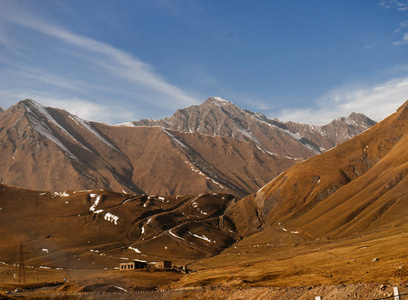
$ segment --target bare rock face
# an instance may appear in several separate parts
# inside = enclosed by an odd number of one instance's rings
[[[74,190],[103,188],[119,192],[171,195],[215,192],[230,193],[240,197],[253,193],[284,170],[298,162],[328,149],[368,128],[374,122],[361,115],[353,114],[347,118],[338,119],[325,126],[316,126],[271,120],[261,114],[243,110],[232,103],[218,98],[210,98],[201,105],[178,110],[172,117],[157,121],[145,120],[114,126],[86,121],[63,110],[45,107],[32,100],[23,100],[5,111],[0,112],[0,182],[10,185],[43,190]]]
[[[296,158],[304,159],[325,151],[357,135],[366,130],[376,123],[364,115],[354,113],[349,116],[337,119],[329,124],[321,126],[288,122],[282,122],[276,119],[270,120],[262,114],[241,109],[231,102],[215,97],[211,97],[201,105],[194,105],[187,108],[178,110],[173,116],[159,120],[144,120],[123,124],[125,126],[159,126],[169,129],[185,132],[196,132],[212,136],[225,136],[240,140],[253,142],[261,148],[274,154]]]

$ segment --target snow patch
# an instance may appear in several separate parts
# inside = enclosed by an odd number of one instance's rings
[[[168,131],[164,128],[162,127],[161,129],[170,137],[172,141],[173,141],[180,146],[185,150],[188,151],[190,150],[188,146],[183,143],[177,138],[176,137],[176,136]]]
[[[68,156],[75,160],[79,162],[78,158],[67,149],[58,138],[54,135],[52,130],[44,120],[44,117],[49,120],[52,124],[56,125],[62,132],[68,136],[74,141],[80,144],[84,149],[90,150],[86,147],[71,135],[53,118],[43,106],[33,101],[29,102],[39,111],[40,115],[35,114],[30,108],[29,106],[25,105],[26,109],[29,113],[27,117],[33,126],[36,131],[42,135],[50,140],[58,146],[65,152],[66,152]]]
[[[228,103],[230,102],[219,97],[212,97],[212,99],[213,99],[220,102]]]
[[[95,194],[90,194],[88,195],[92,198],[90,199],[96,198],[94,203],[90,208],[89,210],[93,212],[95,212],[96,208],[99,203],[101,199],[101,195]]]
[[[45,248],[43,248],[42,251],[48,253],[49,253],[49,250]]]
[[[15,155],[18,149],[16,149],[13,154],[12,159],[14,162]]]
[[[55,196],[64,197],[68,197],[69,195],[69,193],[65,192],[53,192],[52,195]]]
[[[104,219],[113,223],[116,225],[118,224],[119,218],[119,217],[114,215],[109,212],[105,214]]]
[[[265,153],[271,156],[277,156],[275,154],[265,149],[263,149],[258,145],[256,145],[257,148],[264,153]]]
[[[194,237],[204,240],[211,243],[216,243],[216,241],[214,240],[209,239],[209,238],[204,235],[200,235],[202,236],[195,234],[194,234],[189,231],[187,232]]]
[[[129,246],[128,249],[135,251],[135,252],[140,254],[141,252],[139,249]]]
[[[171,233],[169,234],[176,238],[183,240],[184,240],[182,237],[178,236],[175,234],[170,230],[167,232]]]
[[[118,286],[113,286],[116,288],[124,291],[127,292],[127,290],[123,288]]]

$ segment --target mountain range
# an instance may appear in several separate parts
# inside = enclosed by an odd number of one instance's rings
[[[332,149],[289,168],[271,181],[254,194],[232,203],[226,214],[231,220],[242,239],[218,255],[201,262],[192,263],[200,271],[182,279],[177,286],[226,283],[231,280],[231,272],[237,286],[313,285],[360,284],[369,282],[399,284],[405,280],[407,263],[405,249],[399,245],[406,244],[408,225],[407,211],[408,205],[408,156],[407,152],[408,100],[396,112],[361,134]],[[359,298],[343,294],[341,298]],[[387,297],[383,292],[380,297]]]
[[[103,188],[117,192],[170,195],[219,192],[232,194],[242,197],[254,192],[287,168],[305,159],[329,149],[371,127],[375,122],[363,115],[354,113],[348,117],[340,118],[324,126],[309,125],[268,119],[264,115],[241,109],[232,103],[212,96],[202,104],[179,110],[171,117],[156,121],[144,120],[114,126],[86,121],[63,110],[46,107],[32,100],[24,100],[0,113],[0,183],[40,190],[59,191]]]
[[[71,192],[45,192],[0,185],[0,232],[10,243],[0,245],[3,274],[10,274],[17,259],[16,245],[22,240],[31,247],[27,252],[27,261],[38,272],[39,265],[52,268],[53,272],[65,265],[68,257],[73,268],[100,268],[96,275],[104,278],[102,267],[112,268],[121,261],[136,260],[150,261],[170,260],[178,264],[188,264],[194,272],[182,277],[173,287],[222,286],[226,288],[234,287],[307,285],[312,288],[322,284],[340,286],[373,282],[382,283],[381,288],[375,287],[377,298],[386,297],[387,284],[393,286],[405,281],[408,271],[404,245],[408,238],[407,206],[408,192],[407,185],[408,155],[406,150],[408,119],[408,100],[392,115],[358,135],[329,150],[292,165],[252,194],[240,199],[226,193],[188,194],[181,196],[131,195],[103,190],[86,190]],[[87,122],[108,143],[119,148],[117,140],[102,128],[129,130],[127,136],[129,144],[133,131],[154,129],[168,137],[164,130],[175,136],[179,142],[193,144],[187,137],[228,139],[224,137],[195,133],[188,133],[155,127],[110,126]],[[116,274],[110,282],[123,278]],[[249,141],[239,141],[245,144],[253,144]],[[262,148],[257,143],[253,149]],[[266,293],[260,299],[269,298]]]
[[[232,103],[217,97],[211,97],[201,105],[194,105],[187,108],[178,110],[173,116],[158,120],[144,120],[122,124],[124,126],[159,126],[163,128],[184,132],[197,132],[205,135],[229,137],[243,141],[249,141],[253,142],[263,149],[277,155],[303,159],[325,151],[347,140],[371,127],[375,122],[362,114],[353,113],[349,116],[337,119],[326,125],[322,126],[296,123],[292,122],[282,122],[276,119],[269,119],[262,114],[241,109]]]

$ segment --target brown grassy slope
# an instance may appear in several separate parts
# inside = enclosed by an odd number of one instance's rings
[[[352,233],[379,228],[383,226],[399,223],[393,220],[398,217],[400,222],[404,221],[406,191],[405,179],[408,155],[405,149],[407,137],[405,133],[408,123],[408,103],[406,103],[397,112],[360,135],[327,152],[312,158],[287,170],[261,189],[252,201],[250,197],[243,199],[243,203],[253,201],[256,205],[255,213],[259,213],[261,221],[269,225],[273,225],[291,231],[297,231],[305,238],[314,238],[324,236],[337,237],[346,236]],[[243,213],[240,203],[233,211],[236,220],[242,217]]]
[[[328,240],[330,241],[316,240],[307,242],[303,241],[295,235],[288,232],[268,231],[270,235],[281,235],[280,242],[266,242],[265,235],[256,234],[238,243],[214,257],[193,263],[192,268],[198,271],[181,278],[174,286],[198,286],[209,285],[236,286],[242,288],[254,286],[277,286],[281,287],[296,286],[305,286],[371,283],[396,285],[405,282],[408,274],[408,264],[406,250],[408,242],[407,226],[397,228],[392,228],[373,234],[344,239]],[[345,294],[340,299],[348,299]],[[364,294],[359,295],[364,298]]]
[[[147,261],[167,260],[182,263],[216,254],[236,240],[237,236],[233,233],[234,225],[222,215],[234,197],[228,194],[192,195],[173,197],[145,196],[134,196],[113,193],[105,190],[70,192],[63,194],[47,193],[16,188],[0,184],[0,235],[7,243],[0,243],[0,261],[10,264],[18,263],[20,241],[25,245],[27,264],[38,266],[64,267],[68,264],[74,268],[91,268],[116,267],[120,261],[135,259]]]
[[[247,237],[225,250],[220,255],[192,264],[199,271],[183,278],[176,286],[219,285],[244,286],[283,286],[349,284],[370,282],[399,284],[406,279],[408,266],[406,251],[408,223],[406,217],[408,198],[407,177],[408,157],[406,146],[408,137],[405,133],[408,125],[408,103],[406,103],[397,112],[359,136],[327,152],[292,167],[276,178],[255,195],[249,196],[236,203],[229,211],[229,216],[235,221],[238,231]]]

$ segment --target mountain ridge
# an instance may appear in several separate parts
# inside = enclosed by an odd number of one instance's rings
[[[15,234],[10,241],[16,245],[23,239],[30,242],[30,265],[59,267],[66,263],[67,251],[73,261],[71,266],[81,268],[97,266],[114,267],[119,261],[170,260],[180,263],[189,263],[194,272],[183,277],[173,287],[210,286],[217,285],[242,288],[255,286],[345,284],[363,282],[387,282],[391,280],[404,281],[407,275],[405,250],[399,246],[407,241],[408,155],[406,148],[408,141],[408,101],[393,114],[369,129],[332,149],[291,166],[264,185],[256,193],[240,199],[225,193],[198,194],[171,196],[118,194],[106,190],[66,191],[55,193],[31,191],[0,185],[0,207],[6,217],[0,219],[3,235],[11,234],[8,225]],[[155,164],[160,169],[165,161],[179,159],[188,169],[197,167],[196,171],[189,170],[199,178],[209,176],[210,170],[219,178],[233,172],[226,168],[230,163],[217,168],[226,157],[221,155],[212,165],[207,165],[210,155],[208,150],[214,147],[231,151],[250,167],[241,143],[252,146],[250,153],[265,155],[258,165],[251,165],[251,175],[263,173],[266,157],[285,158],[260,151],[255,143],[238,141],[224,137],[202,135],[196,132],[189,133],[158,127],[116,127],[93,123],[94,128],[132,162],[135,158],[130,155],[149,157],[137,172],[145,170],[148,164]],[[6,267],[10,269],[17,249],[5,244],[1,246]],[[163,136],[166,143],[161,146],[171,155],[163,157],[150,151]],[[157,141],[153,140],[148,148],[134,142],[136,138],[147,142],[141,132],[147,137],[155,135]],[[60,237],[78,231],[73,243]],[[14,131],[21,136],[30,135],[28,131]],[[24,201],[26,209],[20,213],[18,209]],[[67,128],[69,134],[76,136],[75,130]],[[171,153],[172,147],[185,150]],[[235,184],[243,177],[236,173]],[[188,184],[197,184],[191,178]],[[48,112],[57,119],[55,112]]]
[[[255,194],[243,199],[242,208],[237,207],[236,215],[257,215],[258,219],[251,228],[241,227],[243,234],[251,234],[260,230],[257,226],[264,226],[277,229],[285,228],[289,232],[297,232],[298,236],[307,240],[311,237],[316,238],[336,238],[371,230],[377,230],[394,223],[392,213],[399,216],[405,207],[402,199],[407,196],[403,184],[406,180],[408,157],[405,153],[405,145],[408,138],[405,134],[408,123],[408,101],[393,114],[363,133],[351,139],[331,150],[289,168],[263,187]],[[398,222],[402,222],[406,217],[401,216]]]
[[[0,114],[0,140],[2,141],[0,165],[1,182],[11,185],[49,191],[103,188],[119,192],[146,194],[188,194],[214,192],[227,192],[242,197],[254,192],[285,169],[306,157],[316,153],[312,146],[306,147],[298,141],[303,139],[286,128],[282,129],[263,121],[261,114],[245,111],[227,101],[211,98],[202,104],[210,112],[207,117],[213,117],[213,124],[207,123],[208,130],[213,130],[216,126],[223,134],[178,131],[160,126],[113,126],[101,123],[89,122],[63,110],[46,107],[32,100],[27,99],[19,102]],[[195,120],[206,113],[200,111],[201,107],[197,106],[190,109],[196,111]],[[270,127],[274,127],[273,136],[269,137],[263,132]],[[222,115],[213,113],[219,111],[220,105],[227,112]],[[241,129],[248,124],[253,124],[249,130]],[[251,135],[251,131],[259,133],[257,138]],[[182,109],[175,114],[186,115]],[[272,149],[265,146],[272,145]]]
[[[313,125],[290,122],[282,122],[277,119],[269,119],[261,113],[257,113],[242,109],[231,102],[217,97],[210,97],[202,105],[194,105],[177,111],[173,116],[158,120],[142,120],[119,124],[119,126],[158,126],[174,130],[186,132],[197,132],[212,136],[226,136],[245,141],[253,141],[266,151],[280,155],[303,159],[325,151],[364,131],[376,123],[362,114],[353,113],[347,117],[339,118],[326,125]],[[283,144],[289,145],[284,149],[279,145]]]

